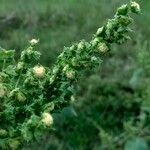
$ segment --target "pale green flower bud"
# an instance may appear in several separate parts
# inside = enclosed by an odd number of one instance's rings
[[[103,53],[107,52],[109,49],[107,45],[105,44],[107,43],[99,43],[97,47],[98,50]]]
[[[79,50],[83,50],[85,46],[84,44],[85,43],[81,41],[78,45],[78,48]]]
[[[33,39],[30,41],[28,42],[33,46],[37,45],[39,41],[40,40],[35,39]]]
[[[50,113],[46,113],[46,112],[42,114],[42,122],[45,124],[43,125],[50,126],[53,124],[53,118],[51,114]]]
[[[72,94],[71,98],[71,102],[75,102],[75,98]]]
[[[39,78],[43,78],[45,75],[45,68],[42,66],[36,66],[33,68],[33,72],[35,76]]]

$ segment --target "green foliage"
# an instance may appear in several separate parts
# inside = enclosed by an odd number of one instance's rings
[[[125,150],[148,150],[149,149],[147,144],[144,140],[140,138],[135,138],[137,139],[133,139],[127,142],[125,146]]]
[[[18,62],[15,62],[12,56],[13,52],[3,50],[1,55],[3,62],[2,66],[1,79],[0,77],[2,83],[0,88],[2,102],[1,115],[2,120],[1,123],[2,128],[1,133],[2,137],[1,144],[3,148],[9,148],[16,149],[22,146],[22,143],[25,141],[29,142],[39,138],[42,133],[48,128],[51,128],[52,118],[50,114],[60,111],[64,107],[68,105],[73,98],[74,89],[73,84],[78,78],[81,73],[86,69],[92,68],[98,65],[101,61],[100,57],[110,49],[110,44],[115,43],[120,44],[125,42],[129,38],[127,33],[131,30],[127,26],[131,23],[131,19],[128,15],[130,9],[135,12],[138,13],[136,4],[135,8],[128,5],[123,5],[117,12],[114,18],[110,20],[101,28],[97,32],[94,36],[91,42],[87,42],[83,40],[77,43],[70,47],[65,47],[63,52],[58,58],[56,63],[53,67],[53,69],[51,69],[44,67],[38,63],[40,54],[39,52],[35,51],[35,44],[39,41],[33,40],[30,42],[30,46],[22,52],[21,56]],[[107,137],[107,133],[103,133],[103,137]],[[10,52],[10,55],[6,54]]]

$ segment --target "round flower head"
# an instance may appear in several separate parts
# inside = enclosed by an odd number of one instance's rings
[[[39,40],[35,39],[33,39],[30,41],[28,42],[33,46],[37,44],[38,44]]]
[[[42,118],[42,123],[43,121],[44,125],[49,126],[53,124],[53,116],[52,118],[51,114],[47,113],[43,113]]]
[[[85,47],[84,42],[81,41],[78,45],[78,49],[80,50],[84,49],[84,45]]]
[[[103,53],[107,52],[108,50],[108,45],[107,47],[106,43],[99,43],[97,48],[98,48],[99,51]]]
[[[71,102],[74,102],[75,100],[75,98],[72,94],[71,98]]]
[[[35,76],[41,78],[45,76],[45,68],[42,66],[36,66],[33,68],[33,72]]]

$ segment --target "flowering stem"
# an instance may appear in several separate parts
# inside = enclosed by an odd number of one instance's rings
[[[0,74],[0,78],[4,83],[0,84],[0,101],[2,98],[3,106],[0,112],[0,148],[5,149],[17,149],[23,146],[24,142],[28,142],[36,140],[46,129],[51,129],[53,122],[53,113],[60,111],[65,107],[70,104],[73,99],[74,89],[74,84],[79,78],[83,71],[87,69],[93,69],[101,63],[101,56],[108,52],[112,43],[121,44],[127,41],[129,38],[128,34],[132,30],[128,27],[132,21],[129,15],[129,12],[140,13],[140,8],[138,4],[134,2],[131,2],[130,5],[124,5],[119,8],[116,13],[113,19],[108,20],[106,24],[102,27],[98,29],[96,33],[90,42],[86,42],[84,39],[79,42],[74,44],[70,47],[65,47],[63,51],[59,56],[53,68],[44,67],[38,63],[40,56],[39,52],[35,51],[35,46],[40,41],[34,39],[30,41],[30,46],[26,49],[22,51],[21,56],[18,63],[12,65],[12,61],[8,61],[6,66],[6,62],[5,58],[10,59],[14,58],[14,51],[4,51],[2,58],[3,61],[2,72],[5,70],[5,74]],[[1,60],[1,54],[0,57]]]

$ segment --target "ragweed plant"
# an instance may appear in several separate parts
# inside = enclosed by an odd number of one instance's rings
[[[121,44],[125,42],[130,38],[128,34],[132,31],[129,27],[133,19],[129,16],[130,12],[140,14],[140,8],[138,4],[134,2],[130,2],[132,3],[121,6],[117,11],[113,19],[108,20],[103,27],[99,28],[94,36],[90,42],[83,40],[77,43],[75,43],[70,47],[64,47],[63,52],[59,55],[55,64],[51,69],[47,67],[42,66],[39,62],[40,56],[41,54],[35,50],[37,45],[39,41],[35,39],[31,40],[28,47],[24,50],[23,50],[19,59],[15,61],[15,51],[9,50],[5,50],[1,48],[0,53],[0,123],[0,149],[20,149],[23,145],[25,143],[31,142],[40,138],[44,131],[49,130],[53,128],[53,113],[61,111],[65,107],[74,99],[74,85],[84,70],[94,68],[100,64],[101,60],[101,56],[111,50],[111,44],[115,43],[117,44]]]

